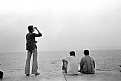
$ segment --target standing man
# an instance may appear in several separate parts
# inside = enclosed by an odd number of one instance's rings
[[[84,55],[86,56],[82,58],[80,64],[80,68],[79,72],[86,74],[94,74],[95,72],[94,68],[95,70],[95,63],[93,58],[89,56],[89,50],[84,50]]]
[[[33,58],[32,69],[32,74],[38,75],[41,73],[38,73],[37,68],[38,70],[37,57],[37,46],[36,45],[37,41],[35,41],[35,37],[41,37],[42,35],[37,28],[38,27],[33,27],[33,25],[29,25],[28,28],[29,33],[26,35],[26,44],[27,56],[25,68],[25,72],[26,76],[29,76],[30,74],[30,62],[32,54],[33,54]],[[38,33],[38,34],[32,32],[34,32],[35,29]]]

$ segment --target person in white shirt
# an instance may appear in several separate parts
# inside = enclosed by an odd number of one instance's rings
[[[77,58],[75,57],[75,53],[76,52],[72,51],[70,52],[70,56],[62,60],[63,64],[62,68],[63,72],[64,72],[71,75],[77,75],[78,73],[78,68],[79,62]]]

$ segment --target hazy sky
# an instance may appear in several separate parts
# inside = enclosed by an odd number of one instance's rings
[[[27,30],[27,26],[32,24],[40,29],[43,35],[41,38],[37,38],[38,44],[38,50],[41,51],[46,51],[67,50],[71,50],[92,49],[121,49],[121,0],[0,0],[0,48],[2,52],[20,52],[20,51],[24,52],[25,50],[25,42],[26,44],[25,36],[28,32]]]

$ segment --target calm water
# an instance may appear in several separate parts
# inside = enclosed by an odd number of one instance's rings
[[[66,57],[69,56],[69,51],[57,51],[55,52],[39,52],[38,54],[38,58],[39,72],[44,75],[47,74],[47,75],[51,75],[61,72],[62,61],[61,60]],[[114,70],[118,71],[119,65],[121,65],[121,50],[91,50],[90,52],[90,56],[91,56],[95,59],[96,65],[96,70],[101,71],[109,71]],[[4,71],[6,77],[8,77],[17,76],[21,74],[24,75],[24,68],[26,57],[26,53],[19,53],[21,52],[17,53],[18,52],[14,53],[0,53],[0,68],[3,72]],[[76,57],[77,55],[80,59],[84,56],[82,51],[76,51]]]

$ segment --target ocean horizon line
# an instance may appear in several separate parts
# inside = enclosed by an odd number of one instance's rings
[[[63,52],[76,51],[83,51],[85,49],[80,49],[82,50],[40,50],[42,51],[38,50],[38,53],[41,52],[39,53],[44,52]],[[121,49],[88,49],[91,51],[120,51]],[[0,53],[26,53],[28,51],[11,51],[3,52],[1,51]]]

